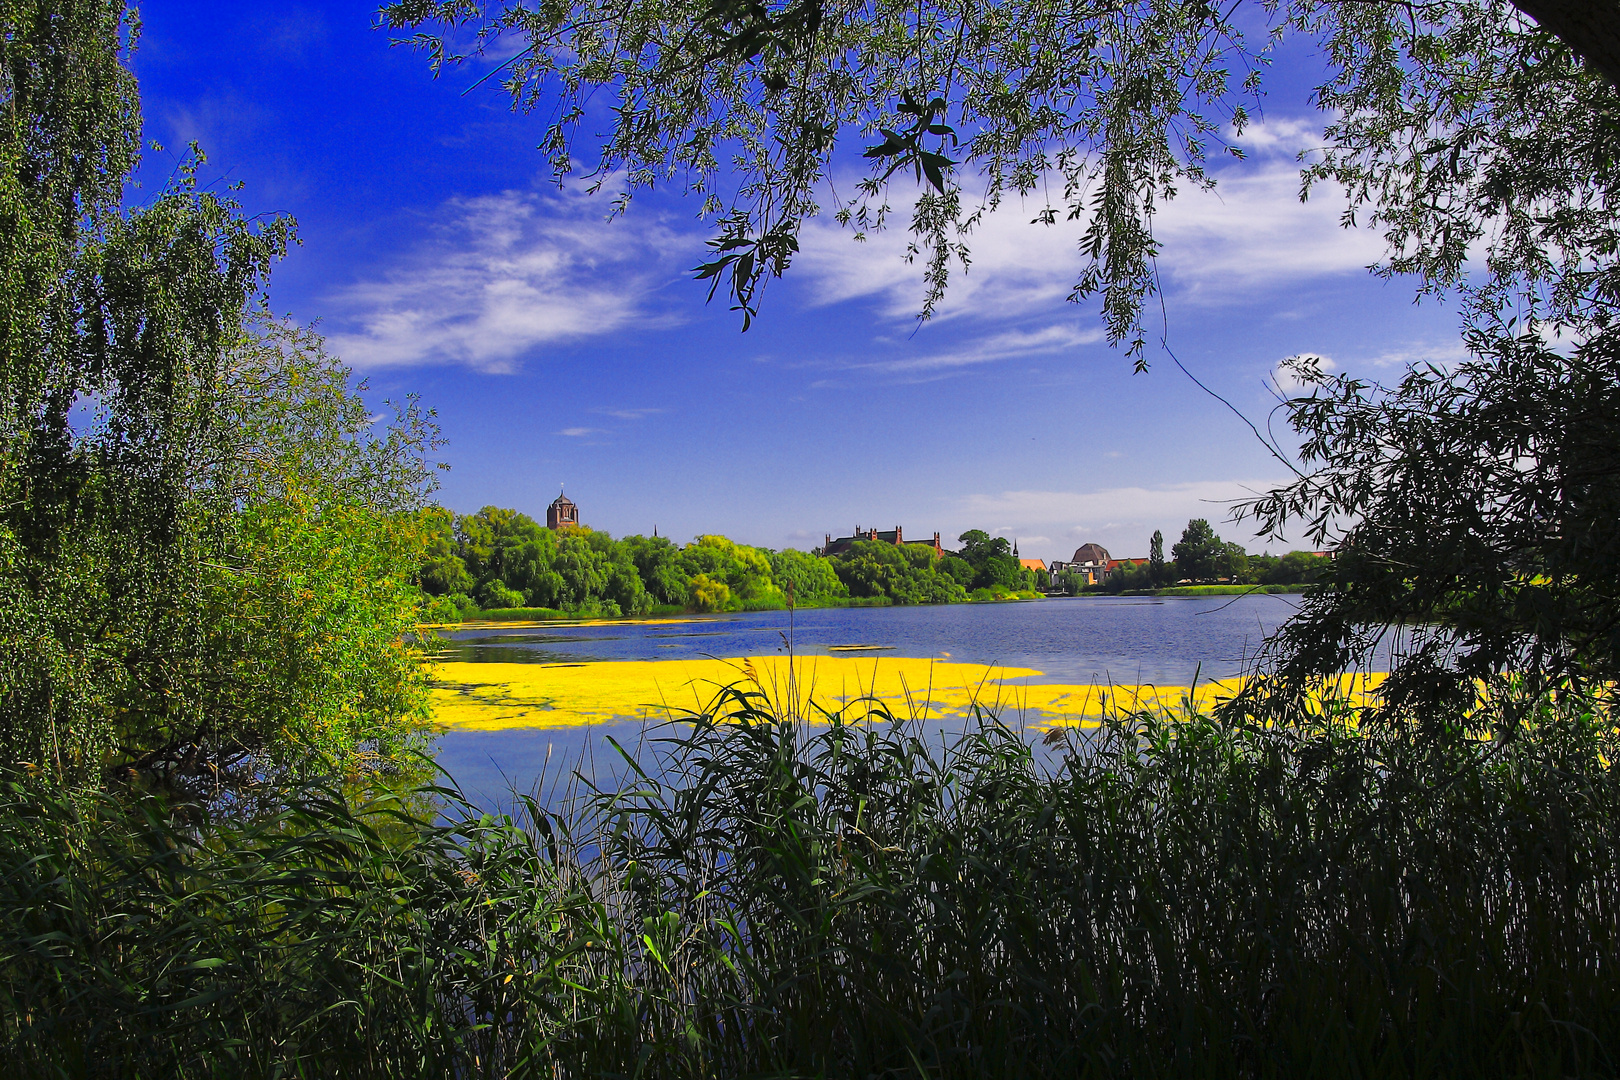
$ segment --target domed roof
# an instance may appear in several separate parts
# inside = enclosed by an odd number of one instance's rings
[[[572,507],[576,505],[560,492],[558,497],[549,506],[555,508],[566,507]]]
[[[1076,550],[1071,561],[1077,563],[1096,563],[1105,564],[1110,561],[1111,557],[1107,549],[1095,543],[1086,543]]]

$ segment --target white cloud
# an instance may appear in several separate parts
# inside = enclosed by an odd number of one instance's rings
[[[1254,292],[1302,280],[1362,272],[1383,253],[1383,240],[1372,230],[1341,228],[1338,218],[1343,206],[1336,189],[1321,186],[1304,204],[1298,200],[1299,180],[1297,165],[1278,162],[1254,169],[1224,168],[1215,192],[1187,191],[1163,207],[1155,219],[1154,231],[1164,253],[1159,263],[1174,297],[1213,304],[1253,298]]]
[[[600,433],[601,429],[586,427],[571,427],[560,430],[555,434],[571,437],[583,437],[595,434]]]
[[[1305,204],[1299,201],[1299,168],[1292,155],[1319,139],[1319,129],[1305,122],[1283,120],[1248,128],[1238,143],[1258,151],[1250,161],[1220,166],[1214,193],[1183,186],[1178,197],[1161,206],[1153,225],[1164,252],[1158,264],[1173,299],[1215,304],[1250,299],[1256,291],[1332,275],[1362,272],[1383,253],[1382,239],[1373,231],[1340,228],[1342,200],[1337,189],[1323,184]],[[1032,223],[1047,203],[1039,196],[1008,198],[966,237],[971,259],[967,272],[954,267],[949,289],[936,318],[1006,319],[1060,309],[1087,264],[1079,249],[1080,222],[1066,221],[1061,208],[1055,225]],[[812,304],[827,305],[859,298],[874,299],[885,317],[910,321],[920,310],[924,294],[922,262],[906,263],[904,256],[910,236],[904,215],[916,192],[897,185],[889,201],[903,212],[883,231],[856,242],[851,231],[824,217],[806,224],[794,269],[808,279]],[[1061,192],[1061,178],[1046,186]]]
[[[1228,130],[1228,139],[1248,153],[1251,160],[1259,156],[1285,157],[1292,161],[1299,153],[1322,145],[1323,118],[1321,114],[1294,118],[1273,116],[1261,123],[1253,123],[1246,127],[1241,135]]]
[[[1001,320],[1043,309],[1060,311],[1081,265],[1072,230],[1028,224],[1038,207],[1011,199],[970,235],[971,263],[967,273],[955,269],[937,320],[966,316]],[[855,242],[850,231],[827,219],[815,219],[805,225],[795,269],[808,279],[813,305],[828,305],[858,298],[875,298],[883,315],[896,320],[912,320],[921,308],[924,295],[922,262],[906,263],[903,256],[911,236],[903,222]],[[906,192],[895,191],[896,205],[910,204]]]
[[[444,222],[427,241],[377,278],[351,286],[336,294],[331,346],[356,368],[422,365],[461,365],[488,372],[510,372],[541,347],[669,320],[652,308],[652,292],[674,275],[683,241],[663,225],[604,220],[605,202],[575,193],[546,194],[510,192],[447,203]]]

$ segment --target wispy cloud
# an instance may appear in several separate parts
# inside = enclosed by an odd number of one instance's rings
[[[1186,189],[1158,210],[1153,229],[1164,250],[1158,264],[1173,298],[1203,303],[1222,303],[1253,298],[1253,290],[1312,278],[1359,272],[1380,257],[1383,242],[1373,231],[1340,228],[1342,204],[1336,189],[1321,186],[1306,203],[1299,200],[1299,169],[1293,154],[1319,140],[1319,128],[1305,120],[1281,120],[1248,128],[1237,142],[1254,151],[1250,161],[1221,166],[1215,193]],[[1060,213],[1054,225],[1033,223],[1046,201],[1034,196],[1026,199],[1010,198],[983,219],[966,239],[971,252],[969,269],[956,271],[937,318],[1003,321],[1061,307],[1087,264],[1079,248],[1079,226]],[[811,302],[822,306],[860,298],[875,300],[882,316],[899,320],[914,319],[924,299],[923,265],[904,261],[910,237],[903,220],[859,243],[849,231],[828,220],[815,220],[805,230],[796,267],[809,281]],[[907,207],[912,192],[896,188],[891,202]]]
[[[449,202],[431,237],[379,277],[342,289],[333,299],[336,331],[329,336],[333,347],[355,368],[456,364],[491,373],[512,372],[544,346],[613,333],[632,326],[668,324],[674,317],[653,304],[653,292],[672,277],[685,241],[661,223],[604,220],[605,203],[579,194],[508,193]]]
[[[1387,369],[1430,364],[1443,369],[1462,362],[1471,355],[1460,340],[1441,343],[1416,343],[1403,348],[1385,351],[1369,359],[1365,362],[1373,367]]]
[[[652,415],[663,413],[668,410],[661,408],[603,408],[594,410],[598,414],[628,421],[637,421]]]
[[[921,381],[950,374],[962,369],[1009,359],[1066,352],[1102,340],[1102,331],[1095,329],[1082,330],[1068,325],[1054,325],[1031,330],[1017,329],[989,333],[975,339],[971,338],[955,348],[913,356],[901,356],[877,360],[851,362],[848,368],[896,376],[902,381]]]
[[[1307,202],[1300,202],[1298,165],[1274,161],[1254,169],[1225,168],[1215,192],[1188,191],[1164,206],[1155,219],[1154,231],[1165,252],[1158,262],[1173,296],[1179,299],[1214,304],[1253,299],[1255,291],[1306,280],[1362,272],[1383,253],[1383,239],[1371,230],[1340,227],[1342,204],[1335,188],[1319,187]]]
[[[602,433],[600,429],[588,427],[572,427],[559,430],[556,434],[569,437],[583,437],[595,434]]]
[[[1073,236],[1065,230],[1028,224],[1037,208],[1013,201],[989,216],[968,238],[972,262],[968,273],[955,272],[936,319],[979,318],[1001,320],[1059,306],[1072,288],[1080,263]],[[860,298],[875,299],[881,316],[904,322],[915,318],[924,300],[923,265],[904,261],[910,236],[902,223],[857,242],[849,230],[822,218],[808,223],[801,238],[801,254],[794,267],[807,279],[811,304],[823,306]],[[896,204],[906,201],[906,193],[895,192]]]

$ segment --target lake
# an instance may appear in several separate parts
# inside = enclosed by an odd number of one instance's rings
[[[860,656],[880,672],[910,660],[1014,669],[1010,686],[1140,684],[1176,687],[1243,674],[1265,637],[1295,610],[1295,595],[1255,594],[1207,597],[1090,597],[1010,603],[878,608],[819,609],[687,617],[679,619],[508,626],[482,624],[447,634],[439,655],[455,671],[543,671],[566,699],[571,679],[583,690],[605,677],[633,671],[679,671],[714,658],[784,657],[789,653],[829,668]],[[593,778],[616,772],[617,758],[605,736],[634,747],[652,726],[633,709],[608,707],[575,723],[564,713],[538,713],[538,725],[444,732],[438,742],[438,762],[480,803],[495,801],[511,789],[532,790],[542,776],[576,769]],[[638,704],[652,699],[645,694],[624,699]],[[509,665],[545,665],[532,670]]]
[[[1205,597],[1088,597],[1020,602],[872,608],[802,609],[791,614],[794,648],[799,655],[833,655],[839,646],[878,645],[897,656],[927,658],[946,656],[959,661],[1040,669],[1051,681],[1188,684],[1202,668],[1202,677],[1221,678],[1239,674],[1266,635],[1293,612],[1298,597],[1282,593]],[[690,617],[675,621],[618,621],[589,624],[506,627],[487,625],[457,631],[446,638],[445,657],[472,662],[582,662],[743,656],[783,650],[791,619],[785,611]]]

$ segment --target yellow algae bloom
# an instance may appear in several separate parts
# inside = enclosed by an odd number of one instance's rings
[[[773,655],[732,659],[608,661],[571,664],[480,663],[448,662],[439,664],[433,676],[432,707],[438,723],[461,729],[568,726],[628,718],[663,718],[708,707],[722,688],[734,685],[765,691],[784,710],[810,719],[817,715],[811,702],[833,711],[858,699],[877,699],[897,715],[931,718],[968,710],[975,701],[990,707],[1006,707],[1019,688],[1007,687],[1007,680],[1040,676],[1036,669],[948,663],[904,657],[789,657]]]
[[[880,703],[896,717],[928,719],[967,714],[976,705],[1005,718],[1054,725],[1095,723],[1105,715],[1142,710],[1178,711],[1189,706],[1203,711],[1236,694],[1241,680],[1213,680],[1192,688],[1181,686],[1055,684],[1031,682],[1044,674],[1034,669],[890,656],[789,657],[769,655],[731,659],[609,661],[553,664],[444,662],[435,671],[431,705],[438,724],[468,730],[573,726],[624,719],[664,719],[707,708],[727,685],[765,692],[781,713],[811,720],[861,700]],[[1365,696],[1373,685],[1348,676],[1339,694]]]

